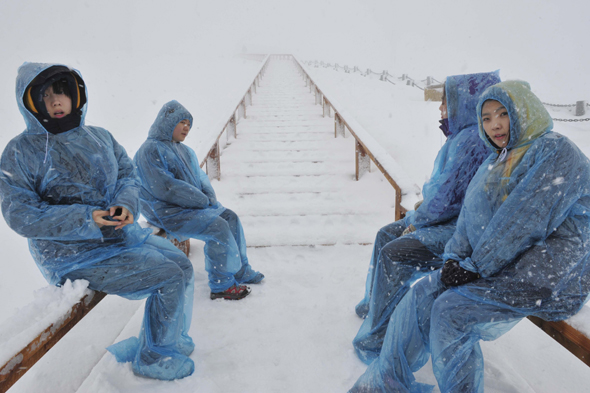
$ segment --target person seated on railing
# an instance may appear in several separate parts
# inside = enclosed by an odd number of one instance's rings
[[[398,302],[418,278],[442,267],[441,257],[446,243],[452,236],[468,184],[482,162],[489,154],[478,134],[475,107],[480,94],[488,87],[500,81],[499,72],[451,76],[446,79],[441,107],[441,128],[447,139],[437,155],[431,177],[424,185],[422,194],[425,199],[412,211],[408,212],[405,218],[381,228],[376,237],[367,278],[364,298],[356,307],[356,313],[365,319],[353,342],[357,354],[362,361],[368,364],[379,355],[389,319]]]
[[[417,282],[399,303],[390,320],[381,354],[360,378],[350,392],[415,392],[430,391],[423,385],[416,382],[412,373],[421,368],[431,355],[434,372],[441,392],[483,392],[483,359],[478,340],[494,340],[512,328],[523,318],[530,315],[553,321],[565,319],[577,313],[587,300],[590,292],[590,161],[569,139],[552,131],[553,123],[542,103],[531,91],[527,82],[507,81],[488,88],[483,94],[478,104],[479,132],[492,154],[479,169],[469,185],[454,235],[445,247],[444,267]]]
[[[140,196],[142,211],[148,222],[166,231],[169,236],[181,241],[191,238],[205,241],[205,268],[208,273],[211,299],[225,298],[235,300],[242,299],[250,293],[250,289],[245,284],[258,284],[265,278],[263,274],[253,270],[247,258],[245,237],[240,220],[234,212],[221,205],[205,172],[201,169],[195,152],[189,147],[182,143],[190,131],[193,119],[189,111],[176,101],[170,101],[162,107],[149,131],[148,137],[136,154],[134,158],[142,184]]]
[[[68,280],[87,279],[90,289],[133,299],[147,298],[143,323],[139,337],[115,345],[115,349],[126,351],[126,361],[132,361],[132,369],[138,375],[165,380],[185,377],[193,373],[194,363],[188,356],[195,346],[187,333],[191,322],[194,279],[192,265],[186,256],[164,239],[153,236],[133,221],[139,214],[139,181],[131,159],[108,131],[102,128],[84,124],[87,107],[87,90],[79,72],[62,65],[25,63],[19,68],[16,84],[17,103],[26,123],[26,129],[7,144],[0,161],[0,193],[2,212],[7,224],[19,234],[29,239],[30,250],[40,270],[51,285],[60,285]]]

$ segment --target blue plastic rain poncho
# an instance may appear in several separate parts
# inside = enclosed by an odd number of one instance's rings
[[[444,259],[458,260],[463,268],[480,274],[481,278],[464,285],[448,288],[443,285],[438,271],[416,283],[399,304],[391,318],[380,357],[373,362],[351,392],[426,392],[433,388],[416,383],[412,373],[424,366],[431,352],[434,371],[441,392],[483,392],[483,359],[478,340],[494,340],[509,330],[524,317],[532,315],[548,320],[561,320],[578,313],[590,294],[590,162],[569,139],[552,131],[552,120],[540,101],[525,82],[509,81],[490,87],[482,96],[477,109],[479,114],[485,100],[497,100],[506,107],[510,120],[510,138],[505,151],[498,150],[484,162],[470,184],[454,235],[445,248]],[[480,135],[491,149],[496,150],[483,131],[480,118]]]
[[[140,194],[142,213],[150,223],[164,230],[171,236],[180,241],[193,238],[205,241],[205,261],[211,291],[215,293],[224,291],[238,283],[257,283],[265,276],[251,269],[246,252],[246,242],[240,221],[236,214],[222,206],[217,199],[208,177],[200,167],[195,152],[183,143],[173,141],[172,136],[176,125],[183,120],[188,120],[192,123],[192,115],[178,101],[170,101],[163,106],[149,131],[148,138],[138,151],[134,159],[143,185]]]
[[[489,154],[478,134],[475,108],[480,95],[486,88],[501,81],[497,72],[452,76],[447,78],[445,85],[448,119],[448,139],[437,155],[430,180],[423,187],[424,202],[414,211],[410,211],[405,218],[381,229],[376,237],[365,289],[365,297],[356,307],[357,314],[365,319],[353,342],[357,354],[367,365],[379,355],[389,318],[397,304],[415,280],[442,266],[442,254],[446,243],[454,233],[457,220],[468,184],[482,162]],[[411,224],[418,230],[401,237],[402,231]]]
[[[50,134],[42,124],[51,121],[31,112],[25,105],[23,98],[30,93],[28,89],[56,67],[65,67],[70,78],[74,74],[85,96],[86,91],[79,72],[66,67],[49,64],[25,63],[19,69],[16,86],[17,103],[26,123],[26,130],[8,143],[1,157],[0,188],[2,212],[8,225],[19,234],[29,239],[30,250],[39,268],[49,283],[59,285],[67,280],[86,279],[91,289],[119,295],[131,299],[147,298],[144,321],[139,338],[132,346],[126,345],[128,360],[133,360],[133,370],[140,375],[163,379],[172,379],[190,375],[195,367],[186,355],[191,352],[194,345],[187,333],[190,326],[193,294],[193,273],[190,261],[166,240],[152,236],[137,224],[130,224],[117,231],[110,226],[99,227],[92,218],[93,211],[119,206],[127,208],[136,218],[139,214],[139,182],[131,159],[107,130],[83,124],[87,105],[77,108],[73,105],[73,114],[80,119],[73,128]]]

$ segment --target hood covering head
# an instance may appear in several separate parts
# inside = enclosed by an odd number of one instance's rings
[[[57,64],[35,63],[25,62],[18,70],[15,92],[19,109],[25,120],[28,132],[37,133],[44,132],[43,127],[54,134],[56,127],[60,132],[67,131],[64,127],[71,129],[74,122],[76,127],[82,124],[86,113],[87,91],[83,80],[79,72],[64,65]],[[67,84],[72,102],[72,113],[61,119],[50,119],[43,100],[43,94],[48,87],[58,80],[64,80]]]
[[[512,174],[533,142],[538,138],[553,128],[553,122],[549,114],[537,96],[532,93],[528,82],[518,81],[504,81],[488,88],[482,95],[477,106],[477,112],[480,138],[485,142],[487,146],[500,154],[490,172],[490,180],[499,176],[502,180],[497,189],[502,195],[502,200],[505,200],[508,194],[507,188]],[[500,151],[489,139],[483,127],[481,112],[483,105],[487,100],[495,100],[501,103],[507,110],[510,120],[509,141],[506,147]],[[497,171],[500,175],[492,176]]]
[[[192,128],[193,118],[189,111],[177,101],[173,100],[163,105],[149,131],[148,139],[154,139],[167,142],[172,141],[173,132],[177,124],[183,120],[189,120]]]
[[[497,151],[498,149],[489,139],[484,130],[481,115],[482,108],[486,100],[495,100],[501,103],[507,109],[510,120],[510,138],[506,148],[508,151],[528,146],[539,136],[553,128],[553,122],[549,114],[537,96],[533,94],[528,83],[523,81],[506,81],[488,88],[482,95],[477,106],[477,114],[480,136],[489,148]]]
[[[447,77],[445,84],[445,94],[447,103],[448,121],[448,135],[450,136],[455,134],[461,130],[477,124],[477,118],[476,107],[479,97],[486,88],[500,82],[499,69],[493,72],[470,74],[451,76]]]

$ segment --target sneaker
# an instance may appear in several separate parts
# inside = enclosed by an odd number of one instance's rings
[[[234,284],[233,286],[222,292],[215,293],[211,292],[210,297],[212,300],[221,298],[231,300],[239,300],[249,295],[251,291],[250,288],[244,285],[240,285],[238,286]]]

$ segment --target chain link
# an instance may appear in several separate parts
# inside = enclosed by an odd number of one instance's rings
[[[578,119],[563,119],[553,118],[552,120],[556,121],[569,122],[577,122],[590,121],[590,118]]]
[[[575,104],[553,104],[542,102],[543,105],[557,107],[574,107],[577,105]]]

